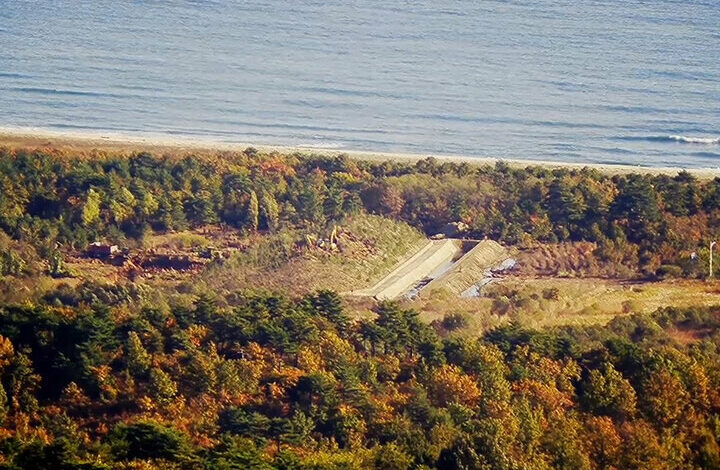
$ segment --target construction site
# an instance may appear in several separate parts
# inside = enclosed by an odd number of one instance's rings
[[[210,226],[183,232],[150,235],[140,246],[118,246],[103,242],[91,243],[82,250],[64,252],[63,266],[66,275],[46,281],[56,284],[80,285],[84,282],[130,282],[156,289],[171,289],[190,299],[203,288],[229,295],[249,287],[286,292],[299,297],[318,290],[329,289],[340,293],[358,317],[371,316],[376,301],[398,301],[420,312],[422,320],[446,332],[445,317],[462,318],[463,326],[453,330],[453,334],[474,335],[510,320],[538,326],[577,324],[604,324],[619,315],[651,311],[668,305],[701,306],[715,303],[719,292],[716,284],[693,280],[660,279],[644,280],[623,278],[620,267],[597,256],[595,244],[587,242],[540,244],[527,247],[506,247],[494,241],[463,238],[463,233],[444,233],[430,237],[404,223],[374,215],[365,214],[346,220],[344,224],[321,232],[287,231],[275,233],[244,233],[226,228]],[[15,297],[21,300],[26,291],[15,289]]]
[[[497,274],[514,266],[515,262],[506,248],[494,241],[490,240],[441,239],[429,241],[416,252],[400,263],[386,276],[370,288],[354,291],[350,295],[372,297],[378,300],[392,300],[404,298],[412,299],[440,291],[456,296],[468,297],[479,296],[483,286],[491,282]]]

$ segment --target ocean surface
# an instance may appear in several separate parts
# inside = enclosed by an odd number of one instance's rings
[[[123,0],[61,1],[0,0],[0,126],[66,131],[212,139],[220,141],[388,152],[425,153],[575,162],[616,163],[649,166],[720,168],[720,2],[716,0],[468,0],[246,1]]]

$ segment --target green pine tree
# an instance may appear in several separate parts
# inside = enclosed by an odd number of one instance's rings
[[[253,231],[257,231],[259,227],[259,203],[257,194],[255,191],[251,191],[246,213],[247,226]]]
[[[145,376],[150,368],[151,364],[151,356],[146,350],[136,332],[130,332],[126,348],[126,359],[129,370],[133,376],[138,377]]]

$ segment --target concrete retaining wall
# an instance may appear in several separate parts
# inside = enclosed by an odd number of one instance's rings
[[[413,256],[399,266],[374,286],[357,294],[373,296],[378,299],[395,299],[408,291],[421,280],[435,271],[444,264],[452,261],[461,251],[461,244],[456,240],[445,240],[431,241]]]

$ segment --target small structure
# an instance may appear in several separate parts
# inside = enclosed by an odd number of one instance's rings
[[[434,235],[429,238],[436,240],[447,238],[457,238],[469,230],[468,225],[463,222],[459,221],[457,222],[447,223],[442,227],[441,232]]]
[[[119,252],[119,249],[117,245],[112,245],[99,242],[92,242],[88,247],[87,252],[88,256],[99,258],[107,258],[111,257]]]

